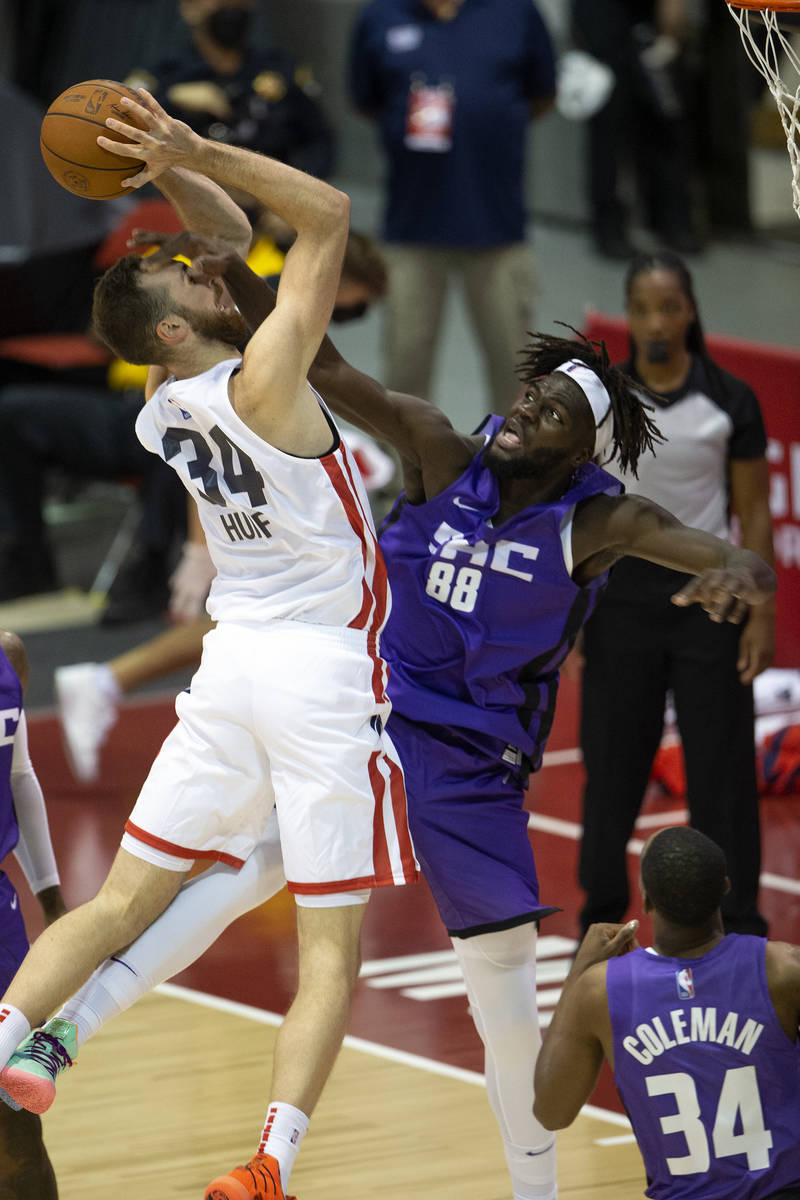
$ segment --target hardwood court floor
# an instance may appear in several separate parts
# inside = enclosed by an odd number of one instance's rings
[[[117,1019],[82,1050],[78,1064],[60,1081],[58,1100],[44,1119],[46,1141],[59,1181],[61,1200],[96,1200],[168,1197],[172,1200],[197,1200],[211,1178],[250,1156],[256,1143],[275,1028],[252,1014],[221,1011],[192,1003],[178,995],[157,993]],[[372,1200],[383,1195],[419,1194],[433,1200],[507,1200],[506,1168],[500,1140],[489,1114],[484,1089],[473,1080],[434,1073],[423,1065],[389,1059],[349,1044],[342,1051],[293,1174],[291,1186],[303,1200]],[[558,1138],[561,1200],[634,1200],[642,1195],[642,1167],[635,1146],[598,1147],[595,1140],[610,1132],[605,1122],[583,1118]]]

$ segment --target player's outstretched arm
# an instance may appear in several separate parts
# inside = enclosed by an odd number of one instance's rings
[[[252,241],[253,231],[247,215],[215,181],[199,173],[183,168],[174,168],[164,172],[154,184],[172,206],[185,228],[217,239],[244,257],[249,251]]]
[[[672,597],[673,603],[683,606],[698,602],[713,620],[738,623],[744,618],[749,605],[762,603],[773,596],[776,586],[776,574],[758,555],[707,533],[682,525],[672,514],[643,498],[634,496],[598,496],[584,503],[577,512],[573,529],[573,551],[577,578],[589,579],[626,554],[696,576]]]
[[[597,924],[590,926],[577,953],[537,1059],[534,1082],[534,1114],[545,1128],[553,1130],[568,1127],[576,1117],[594,1089],[604,1056],[613,1064],[613,1048],[605,985],[605,963],[608,958],[625,953],[636,945],[635,938],[638,921],[632,921],[625,925]]]
[[[464,469],[475,450],[471,440],[456,433],[446,415],[425,400],[390,391],[378,381],[353,367],[337,350],[326,334],[310,367],[308,378],[336,414],[377,439],[393,446],[405,460],[419,469],[424,462],[443,466],[453,460],[448,482]],[[276,294],[262,278],[253,272],[242,258],[216,239],[188,232],[170,236],[142,230],[135,240],[144,245],[158,244],[160,248],[144,265],[156,269],[179,254],[189,257],[197,275],[222,277],[250,329],[256,330],[275,308]]]

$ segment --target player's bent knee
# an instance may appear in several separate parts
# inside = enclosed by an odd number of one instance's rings
[[[98,911],[99,919],[107,922],[110,936],[122,938],[118,945],[125,945],[137,937],[166,909],[179,890],[185,876],[186,871],[171,871],[140,859],[124,850],[120,850],[105,881],[92,904]]]
[[[469,938],[450,938],[457,955],[461,959],[478,959],[502,970],[512,970],[535,962],[537,934],[535,924],[527,923],[508,929],[485,933]]]

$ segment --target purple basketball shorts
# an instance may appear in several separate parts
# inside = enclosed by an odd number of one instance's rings
[[[29,947],[17,895],[12,883],[4,873],[0,872],[0,994],[4,993],[17,971]]]
[[[393,710],[386,728],[398,751],[405,775],[410,826],[418,859],[449,934],[463,938],[528,922],[559,910],[540,905],[536,868],[527,829],[528,814],[523,807],[525,780],[501,758],[506,745],[464,729],[411,722]]]

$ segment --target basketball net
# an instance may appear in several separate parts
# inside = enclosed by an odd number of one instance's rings
[[[763,76],[776,103],[786,138],[792,173],[792,188],[793,208],[800,218],[800,57],[792,44],[791,35],[780,27],[780,12],[767,7],[750,9],[736,6],[735,0],[728,0],[730,13],[739,26],[744,47],[751,62]],[[781,72],[798,80],[793,92],[781,76]]]

